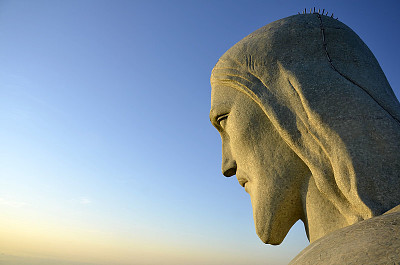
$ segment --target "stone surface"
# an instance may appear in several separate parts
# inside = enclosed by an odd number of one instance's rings
[[[400,212],[380,216],[365,220],[333,232],[319,239],[306,248],[293,259],[290,264],[301,265],[335,264],[339,265],[346,264],[400,264]]]
[[[280,244],[293,224],[298,220],[302,220],[311,243],[293,262],[297,264],[336,264],[333,257],[339,257],[348,264],[385,264],[388,260],[393,263],[400,262],[399,246],[400,162],[400,105],[373,54],[357,35],[348,27],[335,19],[319,14],[305,14],[293,16],[273,22],[252,33],[230,49],[220,58],[211,74],[212,96],[210,119],[221,135],[223,152],[222,171],[226,177],[236,175],[240,183],[251,196],[256,231],[262,241],[269,244]],[[367,251],[369,256],[362,255]]]

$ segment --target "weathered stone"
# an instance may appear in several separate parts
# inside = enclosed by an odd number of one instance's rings
[[[297,264],[334,264],[335,256],[348,264],[378,264],[388,262],[400,262],[399,246],[400,214],[400,189],[400,105],[373,54],[357,35],[348,27],[335,19],[319,14],[303,14],[282,19],[262,27],[239,42],[223,55],[214,68],[211,76],[212,96],[210,119],[221,135],[223,150],[222,172],[226,177],[235,175],[251,197],[256,231],[262,241],[269,244],[280,244],[293,224],[300,219],[304,222],[307,235],[311,243],[293,262]],[[391,214],[382,215],[390,210]]]
[[[338,230],[331,233],[315,241],[301,252],[289,264],[302,265],[335,264],[339,265],[346,264],[352,264],[356,265],[363,264],[399,264],[400,250],[400,212],[397,212],[368,219]]]

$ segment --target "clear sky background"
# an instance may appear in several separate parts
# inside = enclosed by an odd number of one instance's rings
[[[280,246],[263,245],[255,233],[249,196],[234,178],[223,178],[220,167],[221,151],[219,135],[209,122],[210,94],[209,76],[212,68],[223,53],[242,38],[264,25],[311,7],[325,8],[354,30],[365,41],[377,58],[396,94],[400,96],[400,50],[400,1],[388,1],[265,1],[83,1],[1,0],[0,8],[0,265],[63,265],[104,264],[129,265],[207,264],[211,265],[286,264],[308,244],[302,223],[298,222]]]

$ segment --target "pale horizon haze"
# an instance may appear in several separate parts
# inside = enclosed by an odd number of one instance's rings
[[[374,53],[398,98],[400,94],[399,1],[266,1],[208,1],[48,0],[0,0],[0,265],[7,265],[215,265],[285,265],[308,244],[302,222],[296,223],[280,246],[263,245],[255,233],[250,198],[235,178],[225,178],[221,172],[221,144],[219,134],[209,123],[210,95],[210,73],[219,57],[239,40],[266,24],[314,7],[326,10],[355,31]]]

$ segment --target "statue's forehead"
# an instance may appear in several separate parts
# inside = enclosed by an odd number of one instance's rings
[[[211,116],[211,112],[215,113],[217,110],[230,108],[236,99],[237,96],[239,92],[234,88],[224,85],[214,85],[212,86],[211,99],[211,109],[210,114]]]

